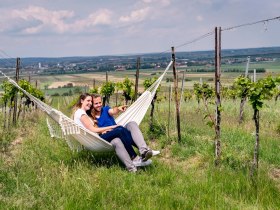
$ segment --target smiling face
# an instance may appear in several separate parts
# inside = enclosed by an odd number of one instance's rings
[[[92,97],[91,96],[87,96],[84,100],[82,98],[81,101],[81,109],[86,110],[84,111],[90,110],[90,109],[92,105]]]
[[[102,102],[101,97],[95,97],[97,98],[93,98],[93,109],[98,113],[100,113],[102,108]]]

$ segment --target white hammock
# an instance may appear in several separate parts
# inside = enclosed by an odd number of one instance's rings
[[[53,108],[32,95],[23,89],[13,80],[0,71],[8,80],[12,84],[26,94],[36,105],[56,122],[58,123],[62,131],[62,137],[66,139],[67,142],[71,149],[81,150],[82,146],[88,149],[96,152],[100,152],[113,151],[113,146],[105,140],[101,138],[98,134],[90,131],[89,130],[78,125],[71,119],[65,115],[61,112]],[[157,89],[164,76],[172,64],[171,60],[169,64],[166,68],[162,75],[140,96],[126,111],[116,118],[116,123],[120,125],[125,125],[131,121],[135,121],[139,125],[144,117],[147,111],[150,104],[153,99]],[[47,119],[47,124],[50,131],[51,137],[60,137],[54,131],[48,120]],[[80,144],[76,144],[77,140]]]

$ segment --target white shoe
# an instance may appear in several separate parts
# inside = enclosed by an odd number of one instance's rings
[[[133,168],[129,170],[127,170],[131,173],[136,173],[137,172],[137,168],[135,167]]]
[[[153,150],[150,149],[146,150],[141,156],[143,162],[144,160],[144,162],[151,158],[153,156],[152,151]]]
[[[152,150],[152,156],[156,156],[156,155],[160,154],[160,151],[156,150]]]
[[[147,161],[143,161],[142,158],[138,157],[139,158],[136,158],[132,161],[135,166],[138,167],[142,167],[150,165],[152,162],[152,160],[148,159]]]

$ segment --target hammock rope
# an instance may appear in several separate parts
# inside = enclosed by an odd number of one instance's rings
[[[113,146],[108,142],[103,139],[96,133],[92,132],[85,128],[76,124],[73,120],[68,117],[61,112],[53,108],[32,95],[22,88],[13,80],[0,71],[4,77],[8,79],[8,81],[20,90],[25,94],[36,104],[38,108],[45,112],[54,122],[58,123],[61,130],[61,135],[57,134],[54,130],[49,120],[47,118],[47,125],[49,129],[51,137],[60,137],[64,138],[69,146],[73,150],[81,150],[83,146],[85,148],[96,152],[100,152],[113,151]],[[169,69],[173,61],[170,61],[169,65],[167,66],[165,70],[159,78],[124,112],[116,118],[116,123],[120,125],[125,125],[131,121],[135,121],[139,125],[143,119],[153,99],[157,89],[164,76]],[[79,142],[79,144],[76,143]]]

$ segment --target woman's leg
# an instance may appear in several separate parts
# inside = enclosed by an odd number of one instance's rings
[[[116,138],[120,138],[123,144],[131,158],[134,159],[137,155],[132,146],[134,144],[130,132],[125,129],[124,127],[120,126],[118,127],[117,127],[111,131],[108,132],[104,134],[100,135],[100,137],[108,141],[109,143],[112,139]]]

